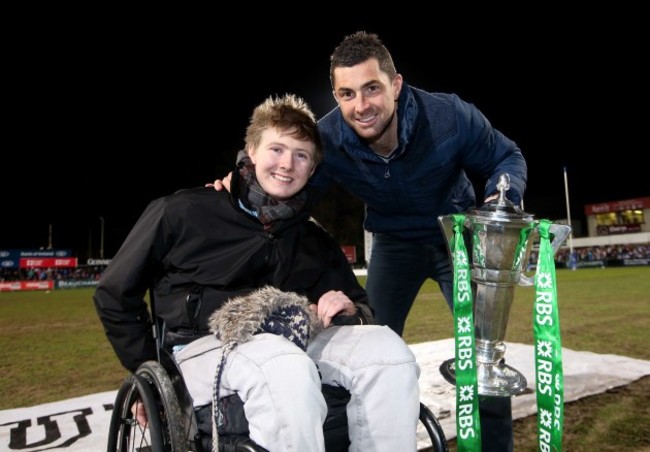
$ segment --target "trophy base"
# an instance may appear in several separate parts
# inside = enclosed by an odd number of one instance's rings
[[[527,381],[524,375],[512,367],[505,364],[503,359],[494,364],[483,364],[479,363],[477,375],[478,391],[479,395],[499,397],[507,397],[517,395],[526,391],[527,385]],[[455,359],[451,358],[443,362],[439,369],[446,381],[454,385],[456,384],[455,369]]]

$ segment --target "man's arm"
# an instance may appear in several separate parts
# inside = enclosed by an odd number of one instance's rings
[[[527,165],[522,153],[516,143],[508,138],[492,126],[485,116],[473,105],[455,97],[457,109],[457,115],[459,127],[459,138],[461,145],[461,159],[462,165],[474,174],[486,178],[485,191],[485,202],[495,199],[498,195],[497,185],[500,175],[506,173],[510,176],[510,189],[507,194],[507,198],[515,204],[520,204],[525,191],[527,180]]]

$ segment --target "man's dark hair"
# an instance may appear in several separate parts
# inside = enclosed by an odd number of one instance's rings
[[[392,81],[397,73],[390,53],[380,40],[377,34],[359,31],[347,36],[335,49],[330,58],[330,79],[333,88],[334,86],[334,70],[338,67],[351,67],[361,63],[371,58],[377,58],[380,70],[388,75],[389,79]]]

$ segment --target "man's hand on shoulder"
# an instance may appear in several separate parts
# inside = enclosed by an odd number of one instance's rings
[[[214,187],[215,191],[220,191],[224,189],[230,192],[230,185],[232,176],[232,172],[230,172],[223,180],[217,179],[212,183],[207,183],[206,182],[205,187]]]

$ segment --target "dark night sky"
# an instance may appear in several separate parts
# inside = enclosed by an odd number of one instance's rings
[[[436,22],[407,29],[368,20],[337,20],[325,25],[283,23],[281,17],[263,26],[244,25],[232,34],[213,24],[175,26],[109,23],[26,29],[15,42],[4,62],[4,138],[0,169],[1,208],[0,249],[47,247],[50,223],[54,247],[70,249],[85,258],[89,245],[95,258],[99,256],[100,216],[105,219],[105,256],[111,258],[149,200],[185,187],[201,185],[225,174],[243,140],[245,127],[253,107],[271,94],[293,92],[305,98],[320,117],[333,107],[328,75],[330,53],[343,36],[359,29],[377,32],[392,53],[398,70],[410,84],[431,91],[455,92],[481,109],[494,126],[518,143],[529,164],[529,180],[524,209],[540,218],[566,218],[563,166],[567,166],[572,219],[584,220],[583,204],[650,196],[646,161],[647,95],[640,90],[647,81],[645,40],[632,24],[620,22],[617,35],[599,23],[577,24],[568,19],[537,26],[515,22],[500,26],[471,26],[460,21],[453,27],[438,28]]]

